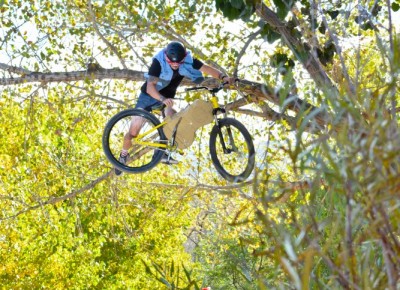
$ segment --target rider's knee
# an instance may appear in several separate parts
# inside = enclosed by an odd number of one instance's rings
[[[173,108],[166,108],[165,111],[165,115],[167,116],[171,116],[177,113]]]
[[[129,139],[130,140],[134,138],[135,137],[137,136],[131,134],[131,132],[127,132],[124,137],[126,138],[124,139]]]

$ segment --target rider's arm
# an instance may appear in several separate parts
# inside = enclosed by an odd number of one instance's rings
[[[155,99],[161,101],[162,103],[165,99],[165,97],[161,95],[157,89],[156,90],[156,85],[159,79],[158,77],[153,76],[149,76],[147,82],[147,90],[146,90],[149,95]]]
[[[155,99],[161,101],[162,103],[165,99],[158,91],[156,88],[156,85],[159,80],[159,78],[161,71],[161,66],[158,60],[154,58],[151,65],[149,69],[147,83],[146,89],[146,93],[148,94]]]
[[[233,80],[235,79],[231,78],[224,73],[220,71],[217,69],[205,64],[203,64],[200,69],[200,71],[222,81],[229,81],[227,82],[232,83],[235,81]]]
[[[147,91],[146,89],[147,94],[148,94],[155,99],[163,103],[168,107],[172,107],[173,105],[173,100],[169,98],[166,98],[160,94],[156,87],[157,81],[158,83],[159,78],[154,76],[149,76],[147,80]]]

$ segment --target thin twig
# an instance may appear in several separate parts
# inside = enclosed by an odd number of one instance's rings
[[[235,66],[233,74],[234,79],[235,78],[237,78],[239,64],[241,59],[246,51],[251,42],[261,33],[262,29],[259,29],[259,30],[251,34],[248,38],[238,55],[235,62]]]

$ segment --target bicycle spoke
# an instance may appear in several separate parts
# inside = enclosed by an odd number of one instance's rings
[[[103,138],[103,147],[107,157],[115,166],[125,171],[136,173],[143,172],[151,169],[158,163],[162,156],[162,152],[158,146],[165,137],[159,125],[159,121],[150,113],[139,110],[132,109],[123,111],[112,118],[106,126]],[[119,157],[123,144],[127,145],[133,143],[128,151],[129,157],[126,164],[120,162]],[[137,138],[125,139],[124,136],[129,136],[127,132],[132,132],[132,123],[139,130]]]
[[[222,130],[223,141],[226,145],[227,153],[223,152],[222,140],[217,137],[217,145],[216,143],[217,151],[217,155],[220,162],[222,166],[229,174],[233,175],[237,175],[241,174],[246,167],[248,162],[248,156],[249,152],[248,147],[245,140],[240,132],[236,128],[232,127],[223,127]],[[233,135],[231,140],[230,135]]]
[[[214,165],[220,174],[227,180],[235,182],[240,182],[246,179],[251,173],[254,167],[254,147],[250,135],[245,127],[241,123],[234,119],[228,118],[220,119],[219,126],[214,126],[210,136],[210,152]]]

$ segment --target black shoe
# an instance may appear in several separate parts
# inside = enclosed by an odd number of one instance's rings
[[[121,156],[120,154],[119,161],[120,163],[125,164],[126,164],[127,161],[129,157],[129,154],[125,156]],[[122,174],[122,171],[120,169],[116,168],[115,169],[115,174],[118,176]]]
[[[168,154],[164,154],[161,160],[161,164],[162,163],[169,165],[177,164],[180,162],[174,159],[169,155]]]

